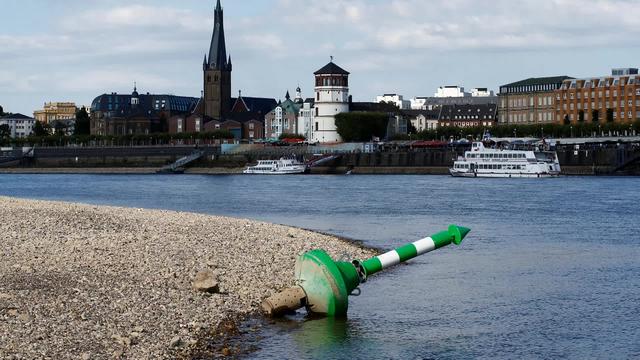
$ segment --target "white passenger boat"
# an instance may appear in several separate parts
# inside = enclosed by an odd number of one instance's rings
[[[294,159],[286,158],[282,158],[278,160],[259,160],[257,165],[248,167],[243,173],[248,174],[275,175],[300,174],[305,173],[307,168],[306,165]]]
[[[556,153],[551,151],[520,150],[502,149],[494,149],[486,148],[482,142],[473,142],[471,151],[465,152],[465,156],[454,163],[454,167],[450,169],[451,175],[455,177],[487,177],[506,178],[519,177],[534,178],[559,176],[561,171],[559,161]]]

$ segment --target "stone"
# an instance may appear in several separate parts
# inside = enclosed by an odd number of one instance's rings
[[[219,292],[219,285],[214,275],[211,271],[200,271],[196,276],[193,282],[193,288],[198,291],[203,292],[209,293],[211,294]]]
[[[173,348],[177,348],[182,347],[183,343],[181,338],[178,336],[177,336],[173,338],[169,344],[169,347]]]

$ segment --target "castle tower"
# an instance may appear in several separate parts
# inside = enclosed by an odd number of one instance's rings
[[[211,43],[208,57],[205,55],[203,66],[204,76],[204,93],[205,115],[213,118],[220,119],[228,112],[231,106],[231,75],[232,69],[231,56],[227,57],[224,29],[223,14],[223,10],[221,6],[220,0],[217,0],[216,7],[214,13],[215,19]]]
[[[348,82],[349,72],[334,64],[332,59],[330,63],[314,73],[316,81],[315,88],[315,112],[313,128],[312,127],[313,140],[323,143],[339,142],[343,140],[338,135],[335,123],[335,115],[345,112],[349,112],[349,88]]]

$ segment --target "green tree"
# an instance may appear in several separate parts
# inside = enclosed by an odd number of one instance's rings
[[[596,109],[592,111],[592,122],[598,122],[599,120],[599,110]]]
[[[570,123],[569,115],[565,115],[564,119],[563,122],[564,120],[564,125],[569,125]]]
[[[349,113],[343,113],[336,115],[336,123],[337,131],[344,141],[348,142],[369,141],[374,137],[384,138],[386,134],[389,117],[388,113],[372,112],[353,112]]]
[[[290,139],[294,139],[305,140],[306,138],[305,136],[297,134],[284,133],[279,136],[279,140]]]
[[[0,140],[4,140],[10,137],[11,135],[11,133],[10,128],[8,124],[2,124],[4,125],[0,125]]]
[[[42,137],[51,135],[50,134],[50,128],[47,124],[43,124],[39,121],[37,119],[33,128],[33,135],[37,137]]]
[[[578,114],[578,122],[583,123],[585,119],[585,115],[584,110],[580,110]]]
[[[169,131],[169,129],[167,117],[165,113],[164,112],[160,114],[159,125],[159,129],[161,133],[168,133]]]
[[[614,110],[612,109],[607,109],[606,114],[606,118],[608,123],[613,123],[614,119]]]
[[[4,112],[3,108],[0,104],[0,116],[4,116],[5,115]]]
[[[88,113],[85,107],[82,107],[76,114],[76,120],[75,124],[74,135],[90,135],[90,118]]]

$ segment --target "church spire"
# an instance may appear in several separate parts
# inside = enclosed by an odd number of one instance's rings
[[[225,38],[223,16],[223,11],[220,0],[217,0],[215,11],[215,20],[211,43],[208,60],[209,67],[216,70],[227,70],[227,59]]]

